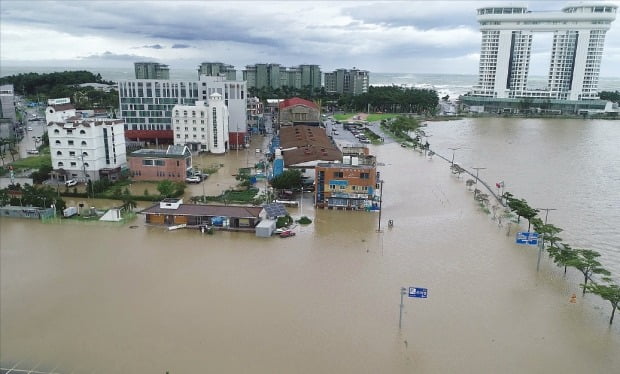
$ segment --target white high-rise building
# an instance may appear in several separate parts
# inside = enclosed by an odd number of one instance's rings
[[[605,34],[615,19],[618,6],[606,3],[582,3],[566,6],[560,11],[530,12],[526,7],[505,6],[487,7],[477,9],[482,38],[480,56],[478,84],[474,88],[472,95],[496,98],[524,98],[578,100],[598,98],[598,82],[603,51]],[[546,89],[528,89],[527,85],[533,37],[540,33],[552,33],[553,37],[547,85]]]
[[[146,79],[122,80],[118,82],[119,93],[120,115],[126,122],[126,137],[132,140],[145,141],[157,143],[174,143],[172,123],[172,110],[175,105],[192,105],[197,101],[205,101],[215,92],[221,95],[224,103],[228,108],[230,117],[229,128],[229,147],[233,148],[245,144],[247,135],[247,90],[245,81],[233,81],[221,76],[211,76],[201,75],[199,80],[180,81],[176,80],[156,80]]]
[[[172,117],[174,136],[174,144],[187,146],[190,150],[195,151],[209,152],[219,154],[224,153],[228,150],[229,134],[229,113],[222,97],[219,93],[215,92],[210,95],[208,102],[202,101],[198,101],[193,105],[174,105]]]
[[[52,167],[52,179],[62,181],[73,179],[84,182],[88,180],[95,181],[105,177],[114,180],[120,177],[121,172],[127,165],[124,126],[124,121],[116,119],[84,119],[75,118],[60,122],[51,122],[46,126],[49,139]]]

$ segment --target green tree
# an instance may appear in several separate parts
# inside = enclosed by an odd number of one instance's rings
[[[134,197],[133,197],[128,189],[125,189],[122,194],[122,200],[123,204],[122,205],[128,212],[132,212],[133,210],[137,205],[137,203]]]
[[[620,287],[616,284],[599,284],[592,282],[586,286],[587,291],[591,293],[598,295],[604,300],[609,301],[612,307],[612,312],[609,322],[610,326],[613,322],[615,311],[620,308]],[[610,279],[606,277],[605,281],[610,281]]]
[[[576,251],[572,249],[570,245],[562,243],[555,244],[550,246],[548,246],[547,251],[555,263],[559,266],[564,266],[564,275],[566,275],[568,265],[577,257]]]
[[[288,189],[301,188],[302,184],[302,176],[301,171],[294,169],[290,169],[285,171],[276,177],[271,180],[271,186],[276,189]]]
[[[157,185],[157,189],[161,196],[165,198],[173,196],[175,190],[175,186],[173,181],[167,180],[162,180],[164,181],[160,181]]]
[[[588,280],[592,280],[593,274],[610,275],[609,271],[603,268],[601,263],[596,259],[601,256],[598,252],[588,249],[574,249],[575,257],[567,261],[566,260],[566,265],[573,267],[580,271],[584,276],[583,291],[583,295],[585,295]]]

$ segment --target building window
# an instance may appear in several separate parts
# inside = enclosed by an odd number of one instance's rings
[[[84,167],[87,168],[89,167],[89,163],[84,163]]]
[[[85,130],[80,130],[80,135],[85,135],[86,134]]]
[[[64,165],[64,163],[62,162],[58,162],[58,167],[63,167]]]
[[[86,141],[82,141],[81,144],[82,146],[86,146],[87,144],[87,142]]]
[[[67,131],[67,135],[72,135],[73,134],[73,130],[69,129],[67,130],[65,131]]]
[[[180,139],[180,134],[176,134],[176,138],[179,139]]]
[[[61,151],[57,151],[57,155],[60,156],[62,156],[62,152]]]
[[[73,146],[74,145],[74,141],[73,140],[69,140],[68,143],[69,146]]]
[[[363,179],[368,179],[370,178],[370,174],[368,173],[360,173],[360,178]]]
[[[56,140],[55,143],[56,145],[60,145],[61,143],[61,141],[60,140]]]
[[[74,157],[75,155],[75,151],[71,151],[69,152],[69,156],[70,156]]]
[[[70,165],[72,167],[76,167],[77,165],[77,163],[75,162],[71,162]]]
[[[343,172],[334,172],[334,178],[342,178],[344,177]]]
[[[82,155],[84,156],[88,156],[88,153],[87,152],[83,152]]]
[[[54,132],[54,134],[59,134],[59,130],[57,129],[55,129]]]

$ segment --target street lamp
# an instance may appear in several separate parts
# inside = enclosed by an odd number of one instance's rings
[[[452,150],[452,155],[451,166],[454,166],[455,151],[461,149],[461,147],[451,148],[453,147],[448,147],[448,149]]]
[[[541,254],[544,249],[545,233],[543,230],[541,244],[539,247],[539,249],[537,261],[537,273],[539,270],[540,262],[541,258]],[[556,210],[558,209],[556,208],[537,208],[538,210],[542,210],[546,211],[544,224],[546,225],[549,211]]]
[[[479,170],[483,170],[487,168],[485,167],[472,167],[472,169],[476,170],[476,186],[477,184],[479,179],[478,174],[479,176]]]

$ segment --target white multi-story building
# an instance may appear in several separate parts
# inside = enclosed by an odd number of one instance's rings
[[[616,17],[617,5],[592,2],[566,6],[560,11],[531,12],[525,7],[506,6],[486,7],[477,9],[482,38],[480,55],[478,84],[474,88],[472,95],[495,98],[527,98],[572,100],[597,99],[600,68],[603,51],[605,34]],[[528,89],[527,84],[533,37],[539,33],[553,33],[550,64],[546,89]]]
[[[220,94],[229,111],[229,146],[234,146],[237,138],[242,145],[247,137],[247,94],[246,81],[232,81],[220,76],[209,76],[201,75],[199,81],[157,80],[146,79],[130,80],[121,80],[118,84],[119,89],[120,115],[126,122],[126,137],[132,140],[145,141],[156,143],[174,143],[172,120],[172,110],[175,105],[192,105],[197,101],[207,101],[211,94],[216,93]]]
[[[48,99],[48,106],[45,111],[45,117],[46,123],[55,122],[63,122],[72,117],[76,117],[76,111],[75,107],[71,104],[69,98],[63,98],[59,99]]]
[[[229,113],[222,97],[219,93],[215,92],[210,95],[208,102],[202,101],[198,101],[193,105],[174,105],[172,117],[175,145],[185,145],[191,150],[195,152],[199,151],[219,154],[227,152],[229,140]]]
[[[116,119],[82,119],[74,118],[61,122],[52,122],[47,125],[47,131],[49,139],[52,165],[52,178],[60,182],[73,179],[84,182],[90,180],[95,181],[105,177],[115,181],[120,175],[121,171],[127,167],[124,127],[124,121]]]

